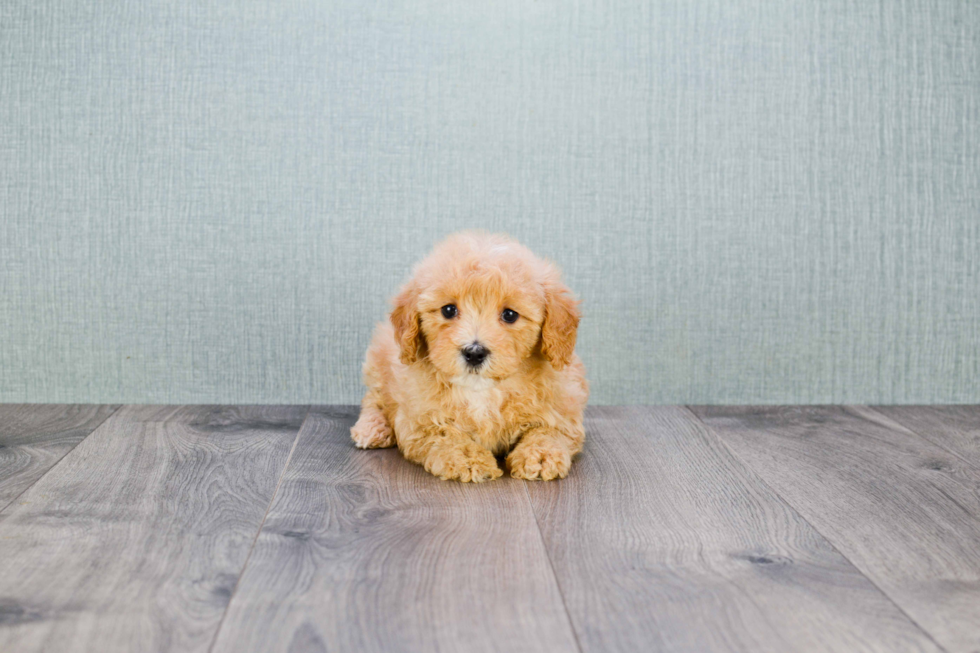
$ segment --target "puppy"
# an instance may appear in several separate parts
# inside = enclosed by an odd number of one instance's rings
[[[573,456],[581,450],[584,442],[583,411],[589,393],[584,366],[574,350],[580,314],[578,304],[560,278],[559,270],[507,236],[467,231],[448,237],[414,268],[413,275],[395,298],[389,324],[379,323],[367,352],[363,370],[367,391],[362,401],[360,417],[350,432],[357,448],[399,447],[404,456],[439,478],[471,482],[494,480],[503,474],[495,456],[506,456],[506,466],[512,477],[531,480],[563,478],[568,474]]]

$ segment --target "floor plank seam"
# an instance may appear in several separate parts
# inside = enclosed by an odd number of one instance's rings
[[[713,429],[688,405],[683,405],[704,428],[716,438],[722,447],[731,454],[736,461],[750,474],[754,477],[776,497],[784,503],[826,541],[828,545],[845,560],[903,615],[930,641],[941,651],[949,653],[948,649],[943,646],[891,596],[849,557],[843,553],[831,539],[819,529],[790,501],[751,467],[733,448],[728,445],[724,438]]]
[[[5,519],[4,512],[41,480],[54,470],[67,456],[73,452],[94,433],[99,429],[114,415],[126,406],[121,404],[110,411],[108,415],[93,428],[82,438],[70,448],[53,464],[19,493],[15,496],[6,504],[0,507],[0,523]]]
[[[956,458],[972,469],[980,471],[980,466],[973,461],[965,457],[957,451],[948,447],[940,441],[935,441],[927,437],[915,429],[880,411],[869,405],[861,407],[872,412],[886,421],[890,424],[900,428],[922,440],[942,450]]]
[[[562,589],[560,581],[555,570],[553,562],[542,532],[536,511],[530,497],[527,485],[529,481],[522,481],[526,499],[533,518],[542,548],[548,561],[550,570],[560,597],[569,627],[579,653],[584,652],[567,605],[564,593]]]
[[[275,502],[297,446],[304,427],[313,407],[311,404],[307,409],[306,413],[297,430],[295,438],[265,512],[256,532],[255,536],[240,570],[234,587],[229,597],[228,601],[216,628],[211,642],[208,648],[208,653],[212,653],[217,642],[231,606],[234,600],[255,548],[269,514]]]

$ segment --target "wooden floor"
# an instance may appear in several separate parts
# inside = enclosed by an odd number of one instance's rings
[[[480,485],[442,482],[402,459],[396,450],[354,450],[347,431],[357,417],[354,407],[0,405],[0,652],[29,651],[752,651],[942,651],[970,653],[980,650],[980,407],[591,407],[587,414],[588,443],[565,481],[528,483],[507,478]]]

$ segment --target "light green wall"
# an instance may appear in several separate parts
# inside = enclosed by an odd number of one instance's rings
[[[373,321],[383,318],[387,297],[436,238],[465,226],[507,231],[560,263],[585,304],[579,349],[592,374],[594,403],[980,402],[980,3],[969,1],[627,1],[545,0],[393,2],[277,0],[125,2],[35,0],[0,4],[0,401],[105,402],[357,402],[360,361]]]

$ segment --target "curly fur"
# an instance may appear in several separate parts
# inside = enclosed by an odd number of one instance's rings
[[[419,265],[394,299],[389,324],[379,323],[366,354],[363,379],[368,389],[363,399],[360,417],[350,433],[359,448],[398,446],[404,456],[440,478],[477,482],[495,479],[503,475],[496,456],[506,456],[506,467],[514,478],[547,480],[565,477],[584,442],[583,411],[589,394],[584,367],[574,350],[580,314],[577,302],[561,280],[558,268],[505,235],[466,231],[443,240]],[[466,365],[460,348],[477,340],[491,351],[483,366],[476,371]],[[517,311],[520,317],[513,325],[500,319],[505,307]],[[441,307],[455,303],[459,315],[449,320],[442,315]]]

